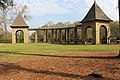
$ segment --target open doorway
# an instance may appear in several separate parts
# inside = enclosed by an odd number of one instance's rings
[[[103,44],[107,44],[107,30],[106,26],[102,25],[100,28],[100,43]]]
[[[16,43],[24,43],[24,32],[21,30],[17,30],[16,33]]]
[[[86,38],[86,43],[88,44],[92,44],[93,42],[93,32],[91,31],[93,31],[91,26],[88,26],[85,31],[86,36],[85,34]]]

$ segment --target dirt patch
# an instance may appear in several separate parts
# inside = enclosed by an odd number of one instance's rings
[[[119,80],[120,78],[120,59],[115,58],[115,56],[116,55],[112,54],[107,55],[102,53],[103,54],[98,53],[100,54],[94,54],[91,56],[77,54],[61,55],[28,55],[30,56],[34,56],[34,59],[30,58],[32,59],[26,60],[27,59],[18,62],[12,63],[0,63],[0,80],[94,80]],[[92,76],[88,75],[92,73],[92,71],[98,71],[102,73],[103,78],[96,78]]]

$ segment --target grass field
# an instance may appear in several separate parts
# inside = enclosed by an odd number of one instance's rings
[[[101,52],[99,53],[103,52],[101,53],[108,52],[112,52],[120,50],[120,45],[70,45],[58,44],[42,43],[34,44],[36,43],[31,43],[29,44],[0,44],[0,62],[8,62],[12,61],[13,62],[19,59],[24,58],[22,59],[27,58],[29,58],[27,59],[31,58],[30,56],[18,55],[21,54],[52,54],[57,55],[61,54],[59,55],[63,54],[65,55],[66,54],[88,54],[90,55],[92,53]],[[33,56],[32,58],[34,58]]]
[[[53,53],[51,54],[62,53],[60,54],[64,53],[62,54],[71,53],[80,53],[81,51],[85,51],[94,52],[92,51],[97,52],[104,52],[108,51],[106,52],[112,51],[116,51],[120,50],[120,45],[71,45],[57,44],[41,43],[36,44],[32,43],[28,44],[0,44],[0,53],[30,53],[32,54],[37,53],[41,54],[41,53],[43,54],[44,53],[48,54]]]
[[[120,45],[75,45],[69,44],[71,45],[62,44],[58,44],[42,43],[34,44],[36,43],[32,43],[28,44],[0,44],[0,80],[20,80],[18,79],[25,80],[70,80],[97,80],[99,79],[88,75],[92,73],[92,71],[96,71],[96,70],[101,72],[104,78],[99,80],[119,80],[120,78],[120,59],[116,57],[118,54],[118,50],[120,50]]]

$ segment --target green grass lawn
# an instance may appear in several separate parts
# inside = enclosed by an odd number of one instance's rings
[[[74,53],[72,52],[76,53],[80,53],[80,51],[86,51],[93,52],[91,51],[97,52],[101,52],[112,51],[116,51],[120,50],[120,45],[70,45],[58,44],[42,43],[34,44],[36,43],[31,43],[27,44],[0,44],[0,53],[32,53],[30,54],[39,53],[39,54],[43,53],[41,54],[46,53],[46,54],[53,53],[51,54],[58,53],[65,53],[63,54],[68,53]]]
[[[61,54],[81,54],[82,52],[88,54],[87,52],[89,52],[90,55],[90,52],[104,52],[102,53],[107,52],[116,51],[120,50],[120,45],[70,45],[58,44],[42,43],[34,44],[36,43],[30,43],[28,44],[0,44],[0,62],[10,62],[21,61],[23,59],[27,60],[28,59],[38,59],[36,58],[40,59],[39,57],[26,55],[20,55],[23,54],[52,54],[56,55]]]

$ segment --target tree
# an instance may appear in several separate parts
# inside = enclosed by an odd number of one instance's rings
[[[120,33],[120,0],[118,0],[118,4],[119,14],[119,35]]]
[[[114,21],[110,23],[111,34],[111,38],[112,38],[116,39],[119,35],[119,22],[118,21]]]
[[[24,5],[23,6],[23,2],[21,3],[13,3],[13,0],[0,0],[0,15],[1,19],[0,20],[0,24],[3,24],[4,26],[4,30],[7,31],[7,25],[12,23],[12,22],[16,15],[20,14],[19,13],[27,20],[29,21],[33,18],[29,15],[29,11],[28,6]]]
[[[12,33],[10,32],[6,32],[8,33],[7,36],[8,37],[6,41],[6,34],[3,29],[4,28],[0,28],[0,43],[3,42],[11,42],[12,38]]]
[[[58,22],[56,25],[56,27],[65,27],[65,24],[61,22]]]
[[[13,6],[13,0],[0,0],[0,9],[4,11],[8,9],[9,9],[9,7]]]
[[[12,9],[11,10],[11,18],[12,18],[18,15],[19,14],[21,14],[26,20],[30,21],[32,18],[30,14],[29,13],[29,7],[26,5],[24,5],[21,3],[14,5]]]
[[[10,8],[13,7],[13,0],[0,0],[0,12],[2,15],[2,19],[1,17],[0,24],[2,24],[4,27],[5,32],[6,30],[6,40],[7,38],[7,20],[6,16],[7,18],[7,13]]]
[[[42,26],[41,27],[41,28],[45,28],[56,27],[56,25],[51,21],[49,21],[49,22]]]
[[[7,26],[10,26],[12,23],[15,17],[20,13],[26,20],[30,21],[32,18],[29,14],[29,11],[28,6],[21,4],[23,3],[16,4],[18,3],[15,4],[14,2],[14,6],[11,7],[13,8],[9,8],[8,10],[8,8],[0,11],[0,18],[1,16],[0,20],[0,24],[2,24],[2,26],[4,29],[6,33],[6,40],[7,38]]]
[[[17,34],[17,42],[22,43],[24,42],[24,32],[22,31],[18,31]]]

